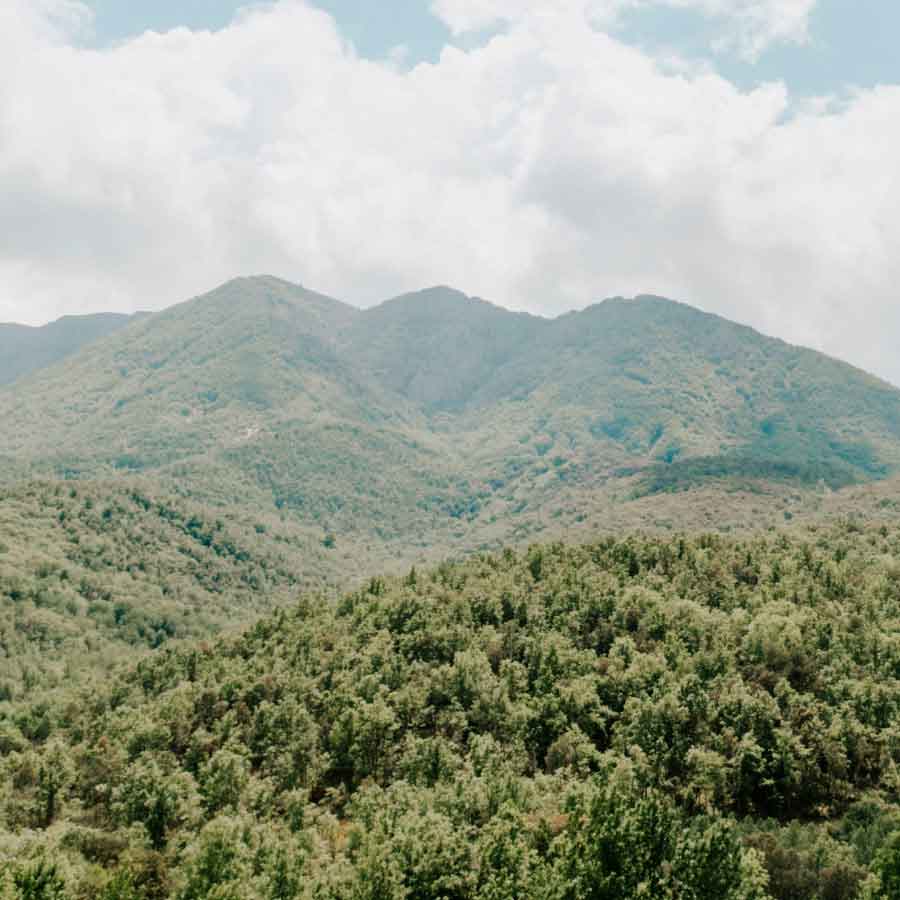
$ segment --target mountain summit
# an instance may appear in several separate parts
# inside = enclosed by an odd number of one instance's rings
[[[436,287],[398,297],[361,313],[342,337],[341,347],[358,361],[359,365],[386,386],[427,411],[458,410],[467,405],[480,386],[538,335],[544,320],[525,314],[517,314],[447,287]]]

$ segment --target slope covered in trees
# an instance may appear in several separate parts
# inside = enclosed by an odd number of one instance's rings
[[[242,636],[159,652],[97,692],[68,694],[49,707],[23,702],[1,705],[3,871],[9,897],[200,898],[610,898],[872,898],[897,896],[900,861],[900,531],[895,524],[862,526],[848,523],[738,539],[716,536],[606,539],[583,547],[537,546],[371,582],[332,605],[312,597],[257,624]]]
[[[213,511],[153,492],[143,485],[81,483],[32,483],[0,491],[0,696],[3,700],[42,697],[52,688],[96,675],[125,660],[134,660],[139,652],[175,640],[210,636],[226,625],[234,627],[291,600],[300,589],[299,548],[275,541],[265,528],[224,521]]]

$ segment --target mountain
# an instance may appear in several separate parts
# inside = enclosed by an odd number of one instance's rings
[[[900,392],[877,379],[819,353],[792,346],[682,304],[654,297],[639,297],[633,300],[612,299],[548,323],[541,334],[483,385],[469,406],[475,412],[486,411],[495,424],[500,409],[521,420],[523,407],[541,433],[545,455],[561,452],[563,457],[589,461],[593,468],[605,461],[651,470],[672,484],[704,462],[711,472],[735,473],[755,471],[762,476],[787,475],[808,483],[821,478],[834,485],[880,477],[900,463]]]
[[[900,536],[896,522],[727,538],[713,535],[609,538],[580,547],[558,544],[471,558],[394,578],[377,577],[332,605],[310,598],[259,621],[243,634],[161,651],[89,691],[66,685],[51,704],[15,703],[0,720],[0,875],[19,888],[8,896],[196,900],[201,898],[538,900],[647,897],[675,900],[805,900],[892,897],[900,851],[900,812],[896,784],[900,649],[897,595]]]
[[[8,384],[32,372],[50,365],[76,353],[85,346],[123,328],[133,321],[135,316],[119,314],[99,314],[82,316],[68,316],[41,327],[31,327],[13,324],[0,324],[0,385]]]
[[[397,397],[389,396],[336,351],[331,336],[351,322],[357,311],[336,301],[271,278],[238,279],[205,296],[143,320],[115,338],[91,347],[62,365],[43,370],[4,394],[0,402],[17,426],[6,434],[1,451],[15,460],[32,459],[38,471],[68,476],[164,471],[180,484],[191,484],[194,473],[207,495],[227,500],[267,492],[269,505],[293,505],[320,517],[349,505],[344,515],[375,515],[371,505],[381,500],[381,491],[407,490],[390,480],[399,463],[414,469],[421,454],[408,434],[420,416]]]
[[[430,413],[461,410],[501,366],[509,362],[540,333],[544,320],[523,313],[517,314],[446,287],[437,287],[399,297],[362,312],[339,338],[340,349],[353,357],[361,368],[384,385]]]
[[[273,277],[239,278],[206,295],[134,323],[128,328],[0,391],[0,454],[5,476],[106,477],[143,473],[199,502],[273,511],[337,539],[362,564],[386,557],[409,560],[617,521],[643,497],[710,489],[747,498],[764,490],[783,498],[879,480],[900,471],[900,391],[846,364],[661,297],[613,298],[552,320],[514,313],[444,287],[407,295],[363,311]],[[718,502],[723,521],[753,502]]]
[[[441,286],[362,310],[270,276],[241,279],[119,330],[0,389],[0,896],[151,900],[441,897],[480,900],[655,896],[766,900],[891,896],[900,866],[900,812],[894,778],[897,760],[900,459],[900,391],[846,364],[660,297],[614,298],[552,320],[514,313]],[[534,542],[563,536],[589,541],[582,546]]]

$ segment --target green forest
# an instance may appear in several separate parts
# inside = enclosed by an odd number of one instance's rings
[[[282,527],[277,533],[259,521],[250,527],[234,512],[225,519],[220,512],[148,491],[146,486],[34,482],[0,490],[0,699],[34,698],[68,683],[103,678],[113,666],[140,658],[140,654],[168,643],[212,636],[224,628],[233,629],[285,603],[311,582],[299,572],[298,543],[308,560],[315,559],[303,537]]]
[[[156,900],[285,900],[299,898],[478,900],[616,898],[839,899],[900,897],[900,527],[851,521],[738,537],[710,534],[604,538],[582,546],[537,545],[371,580],[334,601],[312,593],[236,635],[211,642],[168,645],[88,690],[74,685],[38,700],[12,699],[0,705],[0,852],[4,900]]]
[[[551,320],[515,313],[448,288],[428,289],[361,310],[283,280],[263,276],[233,280],[208,293],[155,314],[138,317],[52,363],[32,353],[31,370],[0,389],[0,484],[32,479],[150,479],[163,494],[183,493],[200,506],[253,511],[256,516],[283,515],[304,527],[337,534],[353,558],[343,566],[362,578],[398,560],[405,563],[556,538],[586,525],[589,534],[641,520],[632,503],[649,498],[652,518],[666,518],[670,495],[711,486],[789,492],[808,504],[823,493],[900,476],[900,390],[842,362],[789,344],[685,305],[655,297],[613,298]],[[694,529],[691,504],[678,504],[675,528]],[[736,503],[718,503],[713,528],[723,524]],[[733,519],[760,520],[742,502]]]

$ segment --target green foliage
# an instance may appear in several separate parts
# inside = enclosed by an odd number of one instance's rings
[[[98,900],[144,900],[146,895],[137,882],[135,876],[126,869],[115,872],[104,886]]]
[[[58,872],[57,866],[42,859],[32,866],[18,868],[13,875],[13,884],[18,900],[65,900],[65,884]]]
[[[556,877],[560,887],[557,896],[571,900],[617,900],[624,897],[683,898],[766,898],[765,881],[749,874],[740,841],[734,828],[722,822],[698,817],[687,819],[678,813],[669,801],[652,791],[644,793],[604,786],[571,803],[567,810],[568,826],[556,849]]]
[[[879,877],[879,883],[884,897],[890,900],[900,897],[900,832],[895,832],[890,837],[878,854],[875,861],[875,869]]]
[[[221,888],[238,879],[238,842],[227,827],[213,825],[206,829],[201,836],[200,843],[193,858],[187,866],[185,887],[177,894],[178,900],[206,900],[213,897],[237,897],[236,893]]]
[[[0,636],[4,651],[0,660],[0,703],[37,699],[41,691],[77,677],[90,677],[141,651],[173,641],[212,635],[227,623],[245,622],[291,597],[300,578],[298,568],[289,561],[273,537],[231,521],[227,528],[211,510],[149,491],[146,486],[81,484],[76,487],[39,481],[0,491],[0,528],[6,539],[0,562]],[[38,737],[48,727],[35,706],[21,724],[28,735]]]
[[[545,545],[372,580],[334,605],[309,599],[209,648],[167,647],[90,692],[59,692],[54,703],[0,712],[4,733],[0,780],[1,836],[16,872],[31,871],[36,858],[52,860],[72,897],[173,898],[427,898],[552,900],[623,897],[845,900],[893,895],[900,825],[900,575],[900,531],[850,524],[734,539],[713,535],[606,539],[581,547]]]
[[[165,847],[169,830],[179,819],[179,799],[177,787],[173,778],[152,759],[148,761],[139,760],[130,766],[126,777],[115,791],[113,797],[113,813],[125,824],[138,824],[144,827],[151,849],[158,851]]]

